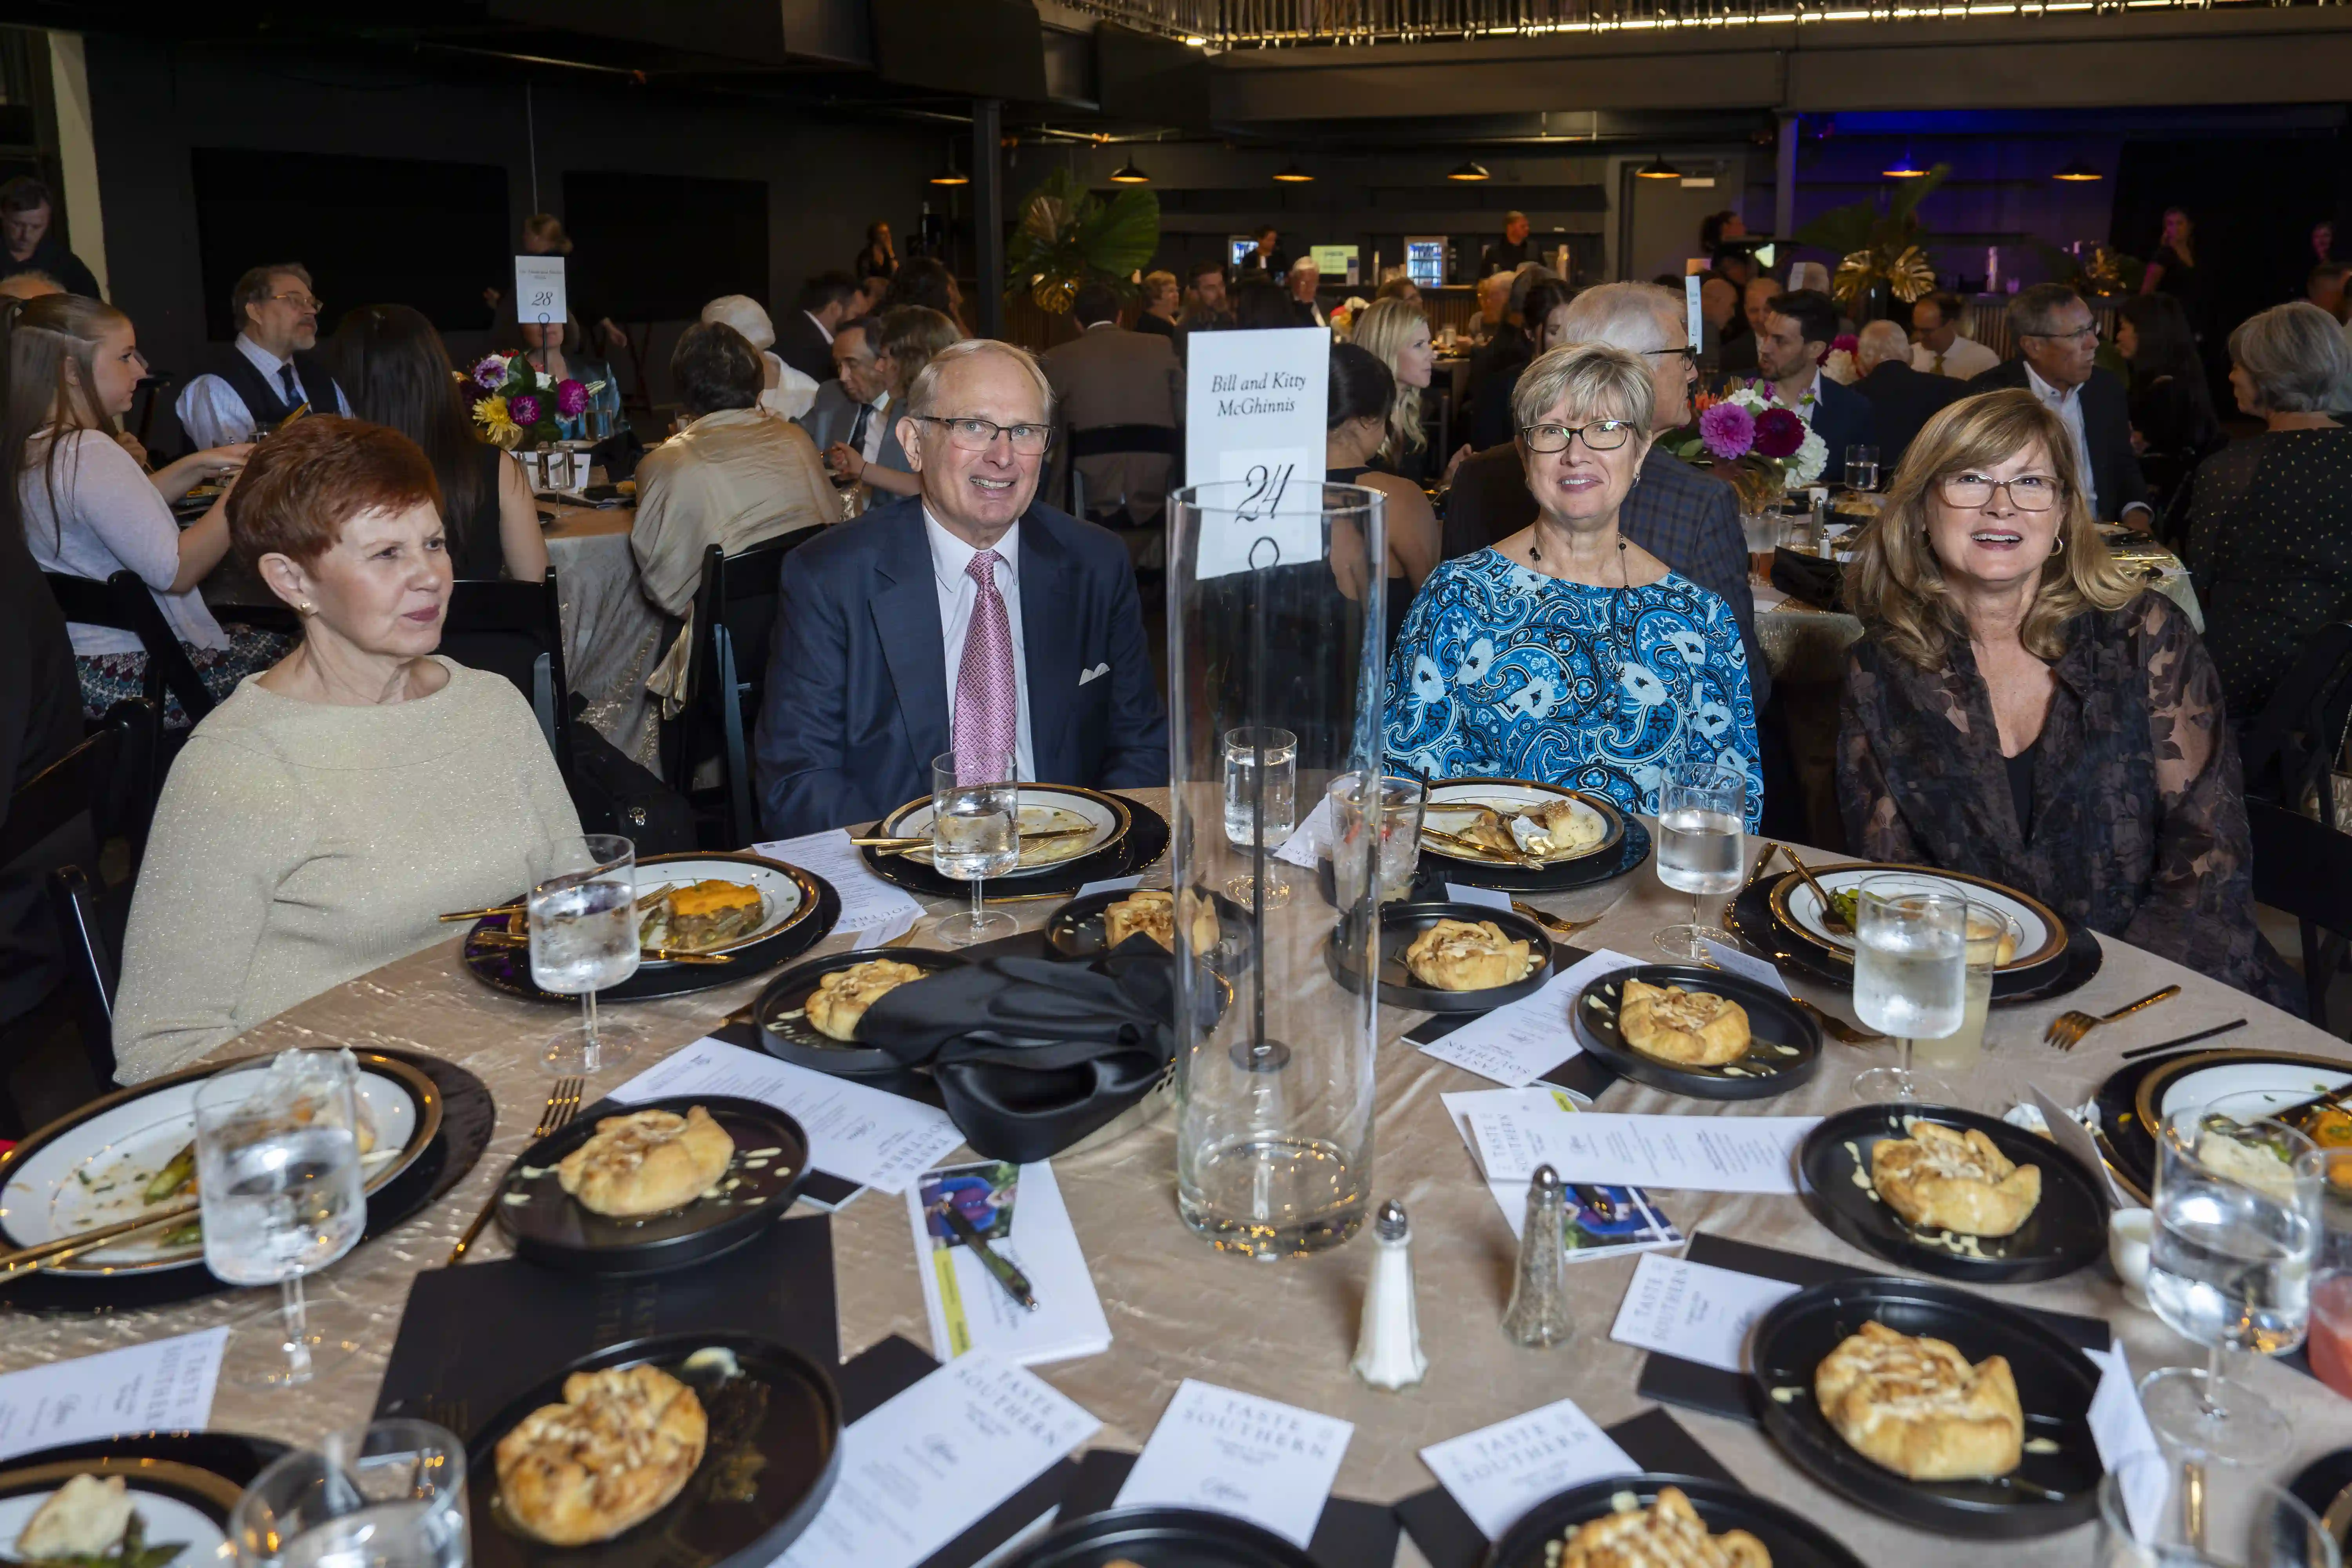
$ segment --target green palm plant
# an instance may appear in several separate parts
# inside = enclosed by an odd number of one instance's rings
[[[1151,259],[1160,243],[1160,209],[1156,195],[1147,190],[1123,189],[1106,201],[1081,186],[1067,168],[1055,171],[1025,198],[1006,255],[1009,298],[1026,291],[1043,310],[1056,315],[1068,312],[1080,285],[1097,279],[1124,284]]]
[[[1870,198],[1827,211],[1799,229],[1794,237],[1801,243],[1831,251],[1842,257],[1832,277],[1832,293],[1842,306],[1853,311],[1882,283],[1895,298],[1909,304],[1935,289],[1935,274],[1922,242],[1928,232],[1915,214],[1918,205],[1950,175],[1951,165],[1939,162],[1923,177],[1896,182],[1885,212]]]

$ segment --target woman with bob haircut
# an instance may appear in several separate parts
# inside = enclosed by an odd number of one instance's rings
[[[2179,607],[2125,575],[2099,538],[2066,427],[2028,391],[2016,388],[1965,398],[1934,416],[1911,446],[1877,520],[1864,532],[1845,578],[1846,599],[1866,631],[1849,655],[1837,751],[1837,791],[1851,847],[1866,858],[1968,872],[2031,894],[2071,920],[2292,1008],[2292,985],[2252,923],[2248,826],[2216,667]]]

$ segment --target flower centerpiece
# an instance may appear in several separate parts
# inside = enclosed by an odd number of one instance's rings
[[[507,450],[551,445],[562,438],[558,418],[577,418],[587,407],[591,395],[604,384],[587,384],[571,377],[558,379],[531,364],[525,353],[509,356],[486,355],[459,378],[479,439]]]
[[[1709,461],[1738,492],[1741,512],[1753,515],[1777,507],[1790,488],[1812,483],[1826,468],[1827,446],[1795,410],[1780,404],[1769,382],[1739,388],[1708,403],[1698,414],[1696,424],[1663,437],[1669,452],[1688,461]]]

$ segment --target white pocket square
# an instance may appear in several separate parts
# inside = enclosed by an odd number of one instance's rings
[[[1081,687],[1098,678],[1108,674],[1110,667],[1107,661],[1081,673],[1077,683]]]

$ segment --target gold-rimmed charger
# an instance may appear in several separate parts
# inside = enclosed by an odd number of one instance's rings
[[[1824,889],[1834,893],[1870,877],[1908,875],[1928,882],[1956,883],[1993,896],[1986,901],[2019,918],[2023,933],[2018,953],[1996,968],[1999,973],[2013,973],[2039,968],[2063,955],[2068,941],[2064,921],[2042,901],[2009,887],[1969,874],[1902,863],[1847,863],[1812,868]],[[1791,870],[1781,877],[1768,892],[1769,906],[1776,926],[1832,958],[1851,963],[1853,938],[1833,938],[1812,919],[1820,902],[1802,877]]]
[[[1038,842],[1034,849],[1024,837],[1018,868],[989,880],[998,882],[1045,874],[1120,844],[1132,827],[1133,815],[1129,803],[1116,795],[1081,786],[1023,783],[1018,785],[1018,804],[1024,830],[1046,831],[1086,825],[1090,830],[1083,835]],[[914,837],[928,835],[934,801],[927,795],[897,807],[877,826],[877,837]],[[904,852],[897,858],[932,869],[930,854],[919,849]]]
[[[1538,781],[1485,776],[1431,781],[1423,817],[1424,826],[1459,835],[1463,828],[1432,817],[1445,818],[1467,826],[1475,816],[1469,807],[1482,805],[1499,811],[1545,804],[1563,798],[1601,822],[1603,832],[1600,840],[1566,853],[1544,856],[1539,869],[1560,866],[1616,850],[1625,837],[1625,820],[1613,802],[1595,794]],[[1472,865],[1517,865],[1516,858],[1496,851],[1484,857],[1430,837],[1422,846],[1426,853]]]

